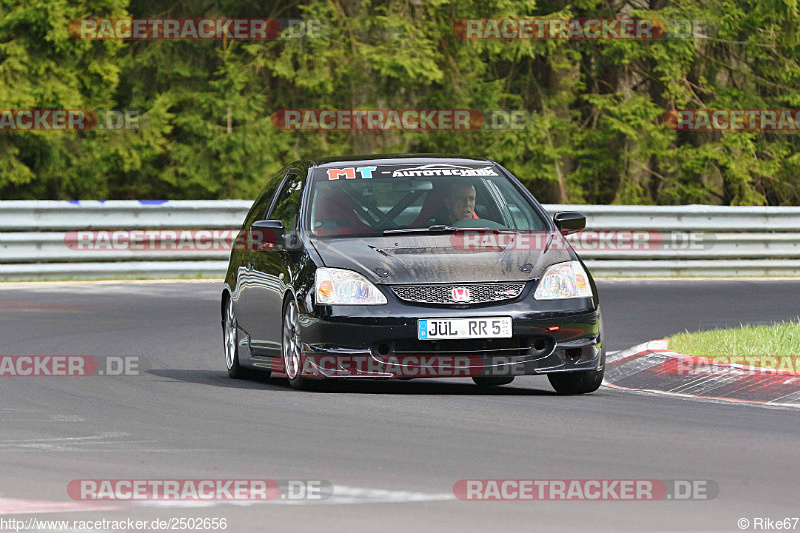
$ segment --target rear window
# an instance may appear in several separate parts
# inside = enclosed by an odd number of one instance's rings
[[[519,190],[492,164],[459,165],[442,163],[419,165],[342,166],[318,168],[314,171],[311,195],[309,228],[314,236],[374,236],[390,229],[424,228],[439,224],[451,225],[457,227],[483,227],[520,230],[542,230],[548,228],[547,224]]]

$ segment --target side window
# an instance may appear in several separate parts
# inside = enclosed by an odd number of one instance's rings
[[[262,190],[248,213],[243,226],[245,228],[249,228],[255,221],[265,219],[267,210],[271,204],[276,191],[286,173],[286,168],[269,179],[266,186]]]
[[[512,188],[510,183],[503,183],[502,187],[492,181],[486,180],[485,182],[489,193],[493,198],[501,213],[502,218],[502,222],[505,226],[521,230],[541,230],[547,227],[541,220],[527,203],[522,204],[526,200]]]
[[[295,230],[301,202],[303,185],[303,181],[301,175],[292,171],[287,177],[278,195],[274,207],[268,218],[275,220],[282,220],[286,232]]]

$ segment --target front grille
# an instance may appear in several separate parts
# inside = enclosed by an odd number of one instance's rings
[[[392,290],[398,298],[404,301],[419,303],[451,305],[456,304],[474,304],[510,300],[518,297],[523,291],[525,284],[523,282],[518,283],[453,284],[433,285],[415,285],[393,286]]]

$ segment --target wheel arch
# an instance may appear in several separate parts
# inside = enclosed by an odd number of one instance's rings
[[[281,313],[283,313],[289,300],[293,300],[298,307],[298,312],[300,309],[295,292],[293,291],[291,287],[287,287],[283,295],[282,303],[281,308]]]
[[[231,298],[231,293],[229,288],[226,284],[222,291],[220,302],[220,311],[221,315],[220,315],[223,320],[226,312],[226,306],[228,302]]]

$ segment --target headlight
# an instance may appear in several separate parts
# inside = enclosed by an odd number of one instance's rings
[[[346,305],[374,305],[387,304],[387,299],[375,286],[359,273],[344,269],[328,268],[318,268],[315,275],[315,285],[316,303],[321,304]]]
[[[592,297],[592,292],[586,272],[578,261],[571,261],[553,265],[547,269],[534,294],[534,299],[543,300],[588,297]]]

